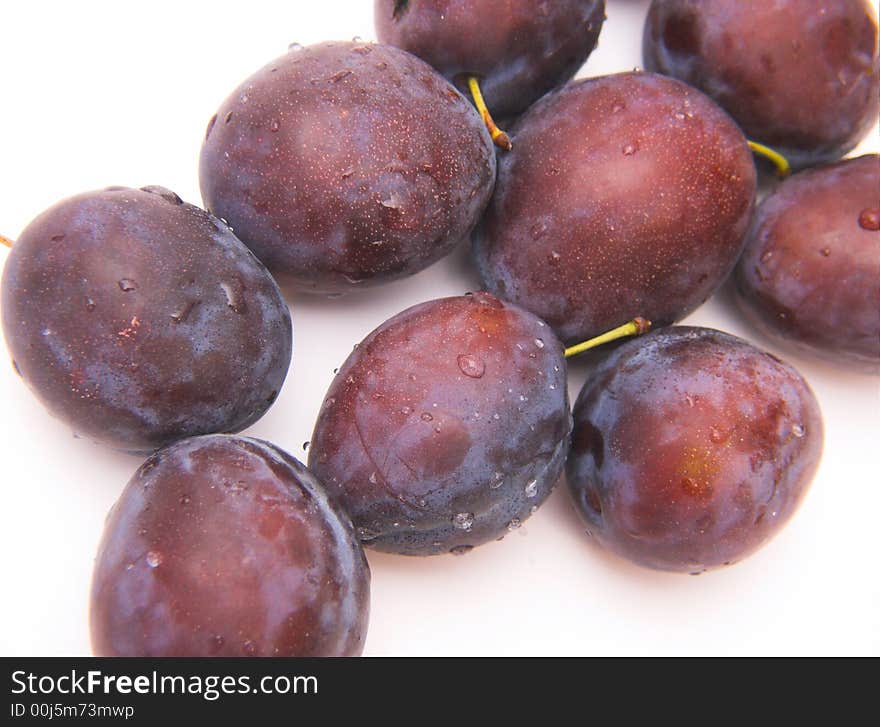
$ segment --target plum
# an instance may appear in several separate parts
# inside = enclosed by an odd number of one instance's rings
[[[873,154],[804,171],[781,184],[759,207],[749,239],[734,276],[738,303],[747,316],[765,333],[831,360],[851,362],[866,368],[880,368],[880,156]]]
[[[576,509],[599,544],[634,563],[654,569],[695,573],[739,561],[763,545],[784,526],[801,502],[817,469],[823,445],[823,425],[819,407],[807,383],[791,366],[731,335],[704,328],[672,327],[623,344],[594,370],[575,403],[571,454],[565,467]]]
[[[501,4],[488,0],[375,0],[375,24],[379,40],[407,50],[425,60],[465,91],[469,76],[477,76],[488,107],[499,117],[514,116],[523,112],[541,96],[572,78],[596,47],[605,17],[605,0],[561,0],[537,3],[530,0],[513,0]]]
[[[65,199],[37,217],[14,243],[5,266],[2,283],[3,329],[14,367],[50,412],[70,425],[78,434],[126,451],[150,451],[191,435],[242,430],[261,417],[274,401],[286,377],[291,358],[292,334],[290,314],[277,286],[264,267],[221,221],[159,186],[136,189],[113,187]]]
[[[155,454],[134,475],[109,516],[96,561],[91,594],[91,632],[94,652],[100,656],[352,656],[362,652],[368,621],[370,571],[349,519],[332,503],[315,477],[300,463],[271,444],[249,438],[215,435],[187,439]]]
[[[672,324],[702,303],[723,281],[740,255],[754,206],[757,173],[745,138],[730,118],[705,95],[677,81],[653,74],[627,73],[575,82],[538,102],[513,128],[515,148],[501,158],[496,192],[474,239],[474,257],[485,286],[494,294],[526,308],[548,322],[566,343],[592,337],[640,314],[658,326]]]
[[[876,10],[868,0],[777,0],[773,2],[743,2],[739,0],[652,0],[642,42],[645,68],[674,76],[704,91],[730,112],[749,137],[781,152],[797,168],[838,158],[856,146],[876,122],[880,108],[880,66]]]
[[[330,386],[309,444],[309,465],[351,516],[365,545],[378,550],[411,555],[461,553],[516,528],[546,499],[559,478],[568,448],[570,421],[562,344],[547,325],[527,312],[483,292],[436,300],[412,307],[385,322],[356,347]]]
[[[222,105],[209,124],[201,154],[200,179],[203,198],[208,209],[225,220],[286,287],[332,294],[383,283],[416,273],[447,254],[472,231],[491,194],[495,177],[495,148],[477,112],[458,91],[426,63],[395,47],[342,41],[288,51],[245,81]]]

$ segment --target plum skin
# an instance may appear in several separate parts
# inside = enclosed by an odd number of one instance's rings
[[[370,571],[348,518],[331,502],[314,476],[300,463],[270,443],[242,437],[215,435],[185,440],[153,455],[135,474],[111,512],[97,556],[92,586],[90,619],[93,649],[98,656],[356,656],[362,652],[368,621]]]
[[[742,3],[737,0],[653,0],[644,30],[643,53],[645,68],[676,77],[706,92],[731,113],[750,138],[775,148],[798,168],[836,159],[854,148],[876,122],[880,110],[880,60],[877,49],[878,30],[875,10],[867,0],[799,0],[795,2]]]
[[[209,124],[200,159],[200,186],[206,207],[229,224],[285,287],[320,293],[340,293],[392,281],[418,272],[443,257],[470,234],[489,199],[495,178],[495,153],[489,134],[473,106],[428,64],[392,46],[352,43],[325,43],[290,52],[260,69],[227,98]]]
[[[502,10],[497,2],[450,0],[410,0],[403,5],[396,0],[376,0],[374,7],[375,25],[379,41],[400,47],[427,61],[462,90],[466,90],[465,77],[477,74],[489,109],[499,118],[514,116],[524,111],[543,95],[572,78],[596,47],[605,16],[605,0],[557,0],[536,6],[532,0],[506,1]]]
[[[242,430],[261,417],[277,396],[288,371],[293,346],[290,314],[277,286],[263,266],[220,220],[160,187],[137,189],[114,187],[69,198],[48,209],[28,225],[11,249],[2,275],[3,330],[16,370],[49,411],[81,435],[124,451],[147,452],[191,435]]]
[[[784,182],[759,206],[745,250],[733,275],[738,306],[762,332],[815,355],[869,369],[880,367],[880,231],[862,217],[872,214],[880,217],[880,156],[872,154],[800,172]]]
[[[547,498],[560,476],[568,448],[570,423],[562,345],[547,325],[530,314],[484,293],[425,302],[402,312],[376,329],[357,347],[339,371],[327,393],[310,442],[309,465],[349,513],[365,546],[378,550],[409,555],[461,553],[513,530]]]
[[[673,79],[646,73],[627,73],[574,82],[541,100],[513,127],[514,149],[500,158],[497,188],[486,214],[474,236],[474,259],[487,290],[528,309],[550,324],[565,343],[574,343],[598,335],[639,315],[651,320],[656,327],[674,323],[706,300],[726,278],[742,250],[756,195],[756,169],[745,138],[727,114],[703,94]]]
[[[566,465],[567,478],[576,509],[593,535],[603,547],[639,565],[658,570],[697,573],[738,561],[759,548],[785,525],[805,495],[820,460],[823,443],[823,425],[819,407],[807,383],[791,366],[735,337],[710,329],[674,327],[628,342],[596,368],[575,402],[571,453]]]

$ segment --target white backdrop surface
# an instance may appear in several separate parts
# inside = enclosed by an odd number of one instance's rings
[[[686,319],[744,336],[793,362],[810,381],[823,407],[827,428],[825,456],[811,492],[790,525],[766,548],[735,567],[693,578],[638,569],[592,545],[571,508],[564,483],[519,531],[461,557],[415,559],[368,553],[372,571],[372,614],[366,655],[595,655],[880,654],[880,579],[877,568],[880,485],[875,459],[880,431],[880,380],[791,354],[757,335],[721,295]],[[14,239],[34,215],[65,196],[110,185],[163,185],[198,204],[197,158],[206,123],[224,97],[243,79],[294,42],[305,44],[331,39],[374,38],[371,2],[175,2],[155,0],[147,4],[112,2],[11,2],[0,5],[0,100],[0,233]],[[4,361],[0,364],[0,551],[0,655],[82,655],[90,653],[87,620],[91,567],[106,513],[141,460],[74,438],[68,427],[50,417]],[[479,288],[463,244],[454,255],[414,278],[340,300],[306,297],[290,298],[295,330],[294,365],[276,405],[248,433],[274,442],[300,458],[333,371],[362,337],[388,317],[419,301]],[[599,75],[638,66],[645,0],[608,0],[608,20],[597,51],[579,75]],[[584,380],[584,366],[571,365],[572,401]],[[858,151],[878,150],[876,133]]]

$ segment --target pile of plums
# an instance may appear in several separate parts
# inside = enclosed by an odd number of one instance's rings
[[[249,77],[221,105],[206,127],[199,172],[206,212],[160,187],[111,187],[66,199],[38,216],[10,247],[2,279],[2,325],[14,368],[47,408],[81,435],[120,450],[149,454],[109,515],[92,582],[91,628],[94,651],[103,655],[352,655],[363,648],[368,619],[369,571],[362,546],[408,555],[461,554],[517,528],[539,507],[565,471],[575,506],[599,544],[648,568],[694,573],[736,562],[766,543],[795,513],[820,463],[823,420],[809,385],[790,365],[736,337],[705,328],[671,327],[732,278],[742,310],[763,331],[843,364],[880,367],[880,160],[876,154],[837,162],[877,123],[879,75],[876,20],[868,0],[750,3],[733,0],[653,0],[644,32],[645,70],[570,82],[596,45],[606,12],[603,0],[511,1],[376,0],[378,44],[354,41],[293,48]],[[469,235],[484,291],[421,303],[384,322],[356,347],[330,386],[316,423],[306,467],[272,444],[236,435],[272,406],[287,374],[292,352],[291,318],[275,278],[286,288],[336,295],[412,275],[441,258]],[[613,347],[593,369],[571,412],[566,391],[566,347],[614,329],[623,337],[637,316],[652,321],[655,331]],[[778,185],[756,210],[757,174],[750,141],[781,151],[800,172]]]

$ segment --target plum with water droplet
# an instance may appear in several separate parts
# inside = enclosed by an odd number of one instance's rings
[[[559,0],[537,3],[532,0],[516,0],[501,4],[487,0],[464,2],[458,0],[375,0],[374,9],[376,30],[379,40],[407,50],[425,60],[465,91],[468,76],[478,76],[488,108],[498,117],[509,117],[521,113],[544,94],[571,79],[596,47],[605,16],[605,0]]]
[[[7,259],[2,278],[3,329],[8,349],[22,378],[51,413],[71,426],[78,434],[121,450],[147,452],[191,435],[242,430],[261,417],[275,399],[285,379],[291,358],[292,334],[289,310],[267,270],[221,221],[160,187],[137,189],[114,187],[75,196],[55,205],[32,221],[14,244]]]
[[[640,315],[660,326],[674,323],[706,300],[724,280],[740,254],[753,210],[757,176],[747,141],[729,116],[705,95],[673,79],[647,73],[627,73],[575,82],[541,100],[513,127],[514,149],[500,158],[497,189],[474,240],[475,259],[485,285],[493,293],[526,308],[550,324],[567,344],[592,337]]]
[[[570,421],[562,344],[547,325],[529,313],[483,292],[471,295],[435,300],[415,306],[386,321],[357,346],[330,385],[310,441],[309,466],[350,514],[365,545],[383,551],[413,555],[465,552],[477,545],[504,536],[511,524],[523,522],[547,497],[559,478],[568,448]]]
[[[300,463],[270,443],[242,437],[215,435],[188,439],[156,453],[135,473],[109,516],[96,560],[92,584],[90,620],[93,650],[98,656],[281,656],[349,656],[361,654],[368,624],[370,570],[350,522],[326,494],[319,481]]]
[[[749,137],[782,152],[796,168],[836,159],[855,147],[877,121],[880,104],[880,65],[876,9],[869,0],[790,0],[771,2],[743,2],[739,0],[653,0],[646,21],[643,44],[644,63],[647,69],[671,75],[701,89],[729,111]]]
[[[576,509],[597,541],[609,550],[637,564],[659,570],[697,573],[738,561],[761,547],[787,523],[805,495],[819,463],[823,444],[823,425],[819,407],[807,383],[791,366],[737,338],[715,330],[675,326],[623,344],[595,369],[575,403],[571,453],[566,464],[567,478]]]
[[[201,155],[199,178],[206,207],[225,220],[286,287],[335,294],[413,275],[444,256],[471,233],[491,194],[495,177],[495,157],[491,139],[474,107],[450,84],[425,62],[392,46],[338,41],[290,51],[251,76],[225,101],[209,124]]]
[[[800,172],[784,182],[760,204],[744,253],[734,275],[739,306],[759,329],[798,348],[838,362],[851,362],[867,368],[880,368],[880,156],[872,154]]]

